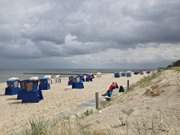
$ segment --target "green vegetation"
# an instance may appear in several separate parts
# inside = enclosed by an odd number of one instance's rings
[[[162,72],[160,71],[161,72],[154,73],[151,75],[143,78],[139,81],[137,82],[136,86],[145,87],[149,85],[150,85],[151,81],[161,75]]]
[[[50,130],[50,123],[48,121],[36,120],[32,120],[28,123],[30,124],[30,129],[26,129],[26,130],[22,132],[22,135],[50,135],[49,128]]]
[[[169,64],[167,68],[178,67],[180,67],[180,60],[178,60],[174,62],[170,65]]]
[[[137,87],[141,87],[142,88],[147,86],[150,85],[152,80],[155,79],[161,75],[161,73],[165,70],[159,70],[158,72],[151,74],[153,75],[147,76],[145,77],[141,79],[141,80],[134,84],[130,86],[129,90],[124,92],[124,94],[127,94],[132,91]],[[120,99],[121,99],[123,98],[119,98],[113,97],[115,98],[112,98],[110,102],[105,102],[103,101],[99,104],[101,104],[101,109],[105,108],[113,104],[115,100],[116,101]]]
[[[178,72],[180,72],[180,67],[173,67],[172,69]]]
[[[88,109],[84,112],[84,116],[88,116],[94,113],[94,110],[92,109]]]
[[[17,135],[102,135],[100,132],[100,134],[96,132],[90,132],[91,130],[86,126],[80,124],[78,119],[72,122],[69,120],[62,120],[54,122],[53,123],[48,121],[38,120],[34,120],[29,122],[30,126],[31,127],[21,132],[16,134]]]
[[[119,119],[119,123],[113,126],[108,127],[104,127],[104,129],[92,129],[90,124],[81,124],[79,120],[81,119],[67,120],[62,120],[52,123],[48,121],[36,120],[38,121],[30,121],[30,128],[21,133],[17,134],[18,135],[130,135],[133,130],[133,135],[151,135],[149,134],[157,135],[161,134],[162,135],[171,135],[170,130],[170,124],[165,122],[163,118],[165,117],[160,114],[146,120],[142,118],[143,119],[136,119],[132,122],[126,120],[124,121],[121,119]]]

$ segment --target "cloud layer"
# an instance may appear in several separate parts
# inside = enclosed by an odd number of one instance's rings
[[[180,15],[180,1],[178,0],[169,1],[159,0],[151,0],[147,1],[141,0],[89,0],[60,0],[62,1],[54,0],[55,1],[47,0],[20,0],[18,2],[7,0],[1,0],[0,5],[0,61],[8,66],[12,65],[6,62],[7,60],[17,63],[16,65],[25,66],[23,63],[27,61],[33,67],[38,67],[42,66],[36,61],[43,61],[48,64],[53,64],[59,67],[71,67],[75,66],[80,67],[136,67],[149,66],[154,67],[165,64],[180,58],[179,52],[180,48]],[[54,61],[53,63],[48,61],[50,59]],[[54,64],[60,62],[65,64]]]

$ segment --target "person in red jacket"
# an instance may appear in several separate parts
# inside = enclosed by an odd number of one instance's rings
[[[117,83],[116,82],[112,82],[112,83],[109,87],[105,94],[101,95],[104,96],[106,96],[111,97],[112,95],[113,90],[117,88],[119,88]]]

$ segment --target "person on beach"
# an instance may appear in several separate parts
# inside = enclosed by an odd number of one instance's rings
[[[102,94],[102,96],[106,96],[111,97],[112,95],[113,90],[117,88],[119,88],[117,83],[116,82],[112,82],[112,84],[111,84],[106,92],[107,93]]]

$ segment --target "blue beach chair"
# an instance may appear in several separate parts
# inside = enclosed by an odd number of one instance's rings
[[[19,83],[20,82],[19,78],[18,78],[12,77],[14,78],[9,78],[7,81],[7,86],[5,90],[5,95],[14,95],[18,94],[19,90],[20,92]]]
[[[19,95],[20,99],[22,99],[22,103],[37,103],[41,100],[43,99],[43,95],[41,90],[39,90],[39,86],[38,85],[39,81],[37,80],[25,80],[23,81],[24,85],[23,83],[24,86],[23,86]]]
[[[126,73],[125,72],[121,72],[121,77],[125,77],[126,75]]]
[[[72,89],[83,89],[84,87],[83,81],[80,79],[81,78],[77,76],[73,82],[72,85]]]
[[[39,89],[42,90],[49,90],[50,88],[50,82],[48,78],[44,78],[40,79]]]
[[[78,78],[79,76],[80,80],[84,82],[85,80],[86,82],[84,75],[79,75]]]

